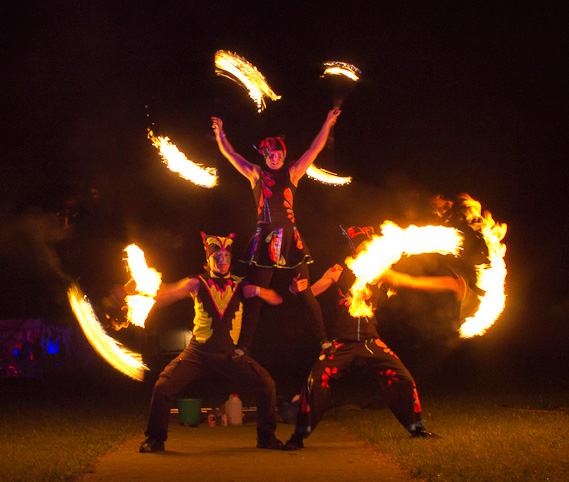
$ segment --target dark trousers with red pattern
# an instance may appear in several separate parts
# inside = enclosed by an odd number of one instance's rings
[[[195,381],[202,376],[211,373],[219,373],[231,379],[253,391],[256,399],[257,411],[257,432],[259,441],[270,441],[276,429],[276,391],[275,384],[271,376],[261,365],[251,358],[245,355],[232,359],[229,353],[213,354],[196,348],[194,344],[190,344],[180,355],[170,362],[160,375],[154,387],[146,436],[163,441],[167,440],[168,425],[170,409],[174,406],[176,396],[181,389]]]
[[[240,345],[250,348],[253,342],[263,301],[258,297],[253,297],[245,300],[244,306],[242,326],[239,342]],[[284,269],[291,273],[291,283],[293,278],[300,275],[300,279],[307,279],[310,287],[309,271],[307,264],[304,262],[294,268],[268,268],[250,265],[246,280],[250,284],[266,288],[268,288],[274,273],[274,269]],[[327,338],[321,308],[311,289],[306,289],[296,295],[303,304],[309,317],[310,328],[319,342],[324,342]]]
[[[329,407],[331,402],[331,387],[334,381],[341,378],[354,368],[363,368],[370,369],[379,383],[389,407],[397,419],[407,430],[411,430],[415,424],[420,423],[421,417],[421,408],[414,380],[409,372],[397,356],[378,338],[359,342],[335,343],[337,350],[333,356],[327,357],[322,356],[314,363],[306,385],[301,392],[299,410],[296,423],[295,433],[304,435],[306,438],[318,424]]]

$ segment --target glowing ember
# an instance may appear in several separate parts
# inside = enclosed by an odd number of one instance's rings
[[[141,355],[128,350],[111,337],[106,334],[101,325],[89,301],[76,284],[72,284],[68,291],[68,297],[71,307],[85,334],[89,342],[98,353],[110,364],[122,373],[138,381],[142,381],[144,376],[144,371],[149,369],[143,364]]]
[[[507,247],[501,242],[507,231],[507,225],[496,223],[493,219],[491,213],[486,211],[482,215],[480,203],[464,193],[462,197],[463,204],[467,209],[465,214],[470,226],[475,230],[481,233],[488,249],[488,264],[476,266],[477,286],[487,292],[482,298],[478,311],[464,322],[460,328],[460,336],[466,338],[484,334],[504,310],[506,297],[505,292],[505,282],[507,271],[504,259]]]
[[[381,227],[381,236],[374,235],[365,248],[354,258],[346,258],[346,264],[354,272],[356,279],[351,289],[353,299],[349,309],[351,316],[355,317],[372,316],[373,310],[366,302],[365,290],[368,283],[372,283],[403,256],[430,253],[451,254],[456,256],[462,247],[463,238],[459,231],[453,228],[438,226],[430,226],[418,227],[413,225],[403,229],[391,221],[386,221]]]
[[[136,244],[132,244],[123,249],[126,254],[127,268],[136,284],[136,289],[139,294],[127,296],[126,301],[128,309],[127,320],[137,326],[144,327],[145,321],[149,313],[155,302],[154,298],[161,284],[161,274],[153,268],[148,268],[144,253]]]
[[[323,64],[326,68],[323,75],[341,75],[346,77],[356,82],[358,81],[361,74],[361,72],[358,68],[353,65],[344,62],[334,61],[326,62]]]
[[[217,75],[224,76],[234,81],[250,92],[248,93],[255,102],[258,108],[258,112],[261,112],[266,106],[264,98],[267,97],[274,101],[279,100],[281,96],[276,95],[269,86],[266,81],[264,76],[258,71],[256,67],[243,58],[233,53],[221,50],[215,53],[215,65]]]
[[[191,161],[172,143],[168,137],[155,137],[152,130],[148,130],[148,137],[156,148],[158,148],[163,161],[170,170],[177,173],[183,178],[192,182],[197,185],[209,188],[214,187],[217,183],[217,176],[216,169],[202,166]]]
[[[310,178],[317,180],[323,183],[337,185],[344,185],[350,183],[352,179],[351,177],[344,177],[338,176],[334,173],[317,167],[312,164],[308,169],[306,173]]]

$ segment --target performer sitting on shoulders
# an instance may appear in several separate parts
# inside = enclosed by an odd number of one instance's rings
[[[252,187],[257,207],[257,229],[250,241],[241,260],[249,265],[247,280],[252,284],[267,288],[270,284],[274,269],[278,268],[290,271],[290,278],[299,277],[309,279],[307,264],[313,261],[309,251],[295,224],[295,215],[293,209],[293,199],[299,182],[325,145],[330,131],[341,111],[335,109],[330,111],[320,131],[313,141],[310,147],[297,161],[285,164],[286,148],[282,139],[278,137],[268,138],[262,141],[256,149],[265,157],[265,164],[261,167],[248,161],[235,151],[229,142],[223,130],[223,123],[220,118],[212,117],[213,128],[220,151],[240,173],[248,179]],[[333,344],[327,339],[320,307],[311,291],[306,289],[299,297],[308,310],[311,320],[311,328],[321,343],[322,349],[333,350]],[[250,348],[261,308],[261,301],[254,298],[245,303],[244,318],[246,322],[240,338],[240,345]]]

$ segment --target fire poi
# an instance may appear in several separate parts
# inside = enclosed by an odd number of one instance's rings
[[[471,227],[482,235],[488,250],[488,264],[476,265],[476,285],[486,292],[476,313],[465,321],[460,328],[460,336],[466,338],[483,334],[494,322],[504,310],[506,298],[505,291],[505,282],[507,271],[504,259],[506,248],[502,241],[507,231],[507,224],[496,223],[489,211],[482,212],[480,203],[472,198],[467,194],[462,194],[462,204],[466,207],[465,217]]]
[[[144,371],[148,369],[142,361],[141,355],[127,349],[113,338],[107,335],[100,323],[89,300],[81,290],[78,285],[74,283],[68,288],[68,298],[72,309],[84,333],[92,347],[110,364],[116,369],[122,373],[138,381],[142,381],[144,376]]]
[[[149,128],[147,137],[151,140],[153,145],[158,149],[164,163],[172,171],[177,173],[183,178],[192,182],[197,185],[204,187],[211,188],[217,185],[217,172],[215,168],[208,167],[204,167],[191,161],[178,149],[176,145],[172,144],[168,137],[156,136]]]
[[[236,54],[222,50],[218,50],[215,55],[215,59],[216,73],[232,80],[244,88],[249,91],[250,97],[254,100],[258,107],[258,113],[266,108],[264,98],[267,97],[274,101],[282,97],[275,94],[257,68],[241,57]],[[311,165],[307,171],[307,175],[311,178],[326,184],[337,185],[344,185],[350,183],[352,179],[351,177],[341,177],[332,172]],[[345,66],[336,65],[333,71],[324,73],[339,74],[341,70],[344,76],[351,68],[357,70],[357,68],[341,62],[337,62],[334,64],[341,64]]]
[[[420,227],[412,225],[405,229],[390,221],[385,221],[381,227],[382,236],[374,235],[363,251],[353,258],[346,258],[346,264],[356,276],[356,280],[351,289],[353,298],[349,313],[354,317],[372,316],[372,309],[365,302],[366,285],[376,280],[403,256],[428,253],[451,254],[456,256],[462,248],[463,237],[457,229],[441,226],[426,226]]]
[[[366,284],[375,281],[403,256],[430,253],[448,254],[457,256],[462,248],[463,236],[457,229],[443,226],[427,226],[421,227],[413,226],[403,229],[387,220],[381,227],[381,236],[374,235],[364,250],[354,258],[347,258],[346,263],[356,276],[356,280],[351,290],[353,298],[350,313],[353,317],[371,316],[371,308],[365,303]],[[505,236],[507,228],[505,224],[495,223],[490,212],[481,213],[481,204],[467,195],[463,195],[463,203],[467,210],[465,216],[470,227],[481,234],[488,249],[488,263],[475,266],[477,280],[476,286],[487,293],[480,297],[480,305],[475,314],[464,321],[459,331],[462,338],[467,338],[483,334],[492,325],[502,312],[505,306],[505,279],[507,272],[504,260],[506,246],[500,242]]]
[[[359,69],[353,65],[352,65],[345,62],[335,61],[324,62],[325,69],[322,76],[331,75],[343,76],[354,82],[358,82],[361,72]],[[351,177],[343,177],[321,168],[311,165],[307,171],[307,175],[311,178],[326,184],[337,185],[344,185],[350,183],[352,179]],[[343,101],[343,97],[342,100],[336,99],[334,103],[335,107],[338,109]]]
[[[275,101],[282,97],[275,94],[266,81],[264,76],[260,73],[256,67],[243,58],[234,53],[222,50],[218,50],[215,55],[215,60],[216,74],[222,76],[229,78],[248,91],[250,96],[256,104],[260,113],[266,106],[265,101],[265,97]]]
[[[335,61],[324,62],[324,66],[326,67],[322,76],[329,75],[340,75],[346,77],[351,80],[355,82],[359,81],[359,76],[361,75],[361,71],[355,66],[345,62]]]
[[[136,244],[131,244],[124,249],[126,256],[127,269],[131,275],[136,287],[137,294],[133,295],[127,295],[125,299],[128,309],[127,320],[131,323],[137,326],[144,327],[145,321],[150,311],[155,303],[155,297],[161,284],[161,274],[153,268],[148,267],[144,253]]]

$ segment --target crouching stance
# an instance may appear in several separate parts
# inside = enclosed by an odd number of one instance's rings
[[[364,367],[369,369],[375,374],[387,401],[388,406],[402,426],[414,437],[429,437],[435,435],[425,429],[421,420],[421,407],[415,383],[410,373],[393,351],[378,337],[375,317],[354,318],[348,313],[351,300],[350,289],[356,278],[344,264],[336,264],[325,272],[322,278],[309,287],[304,279],[291,284],[291,292],[300,291],[304,289],[311,289],[316,297],[335,284],[338,292],[333,320],[328,332],[334,340],[335,354],[327,356],[323,353],[312,367],[307,383],[301,390],[299,405],[294,434],[284,446],[284,450],[294,450],[303,447],[303,441],[316,427],[329,407],[331,400],[331,388],[334,381],[340,379],[355,367]],[[368,302],[374,311],[382,298],[387,299],[386,289],[380,283],[376,285],[368,285]],[[361,242],[369,239],[374,230],[370,227],[361,228],[351,227],[347,232],[353,242]]]
[[[274,381],[266,370],[236,346],[240,334],[243,303],[244,299],[256,296],[268,303],[275,305],[282,303],[282,298],[274,291],[252,285],[244,286],[239,278],[230,274],[232,236],[225,238],[202,234],[207,258],[207,271],[200,276],[183,279],[173,284],[163,284],[156,298],[156,305],[165,305],[187,297],[193,297],[195,311],[193,335],[189,346],[164,369],[154,387],[152,397],[149,422],[145,434],[148,438],[140,446],[140,453],[162,451],[167,437],[169,414],[179,391],[202,376],[211,373],[219,373],[242,384],[255,393],[258,417],[257,424],[257,448],[280,449],[283,445],[274,435],[276,427],[276,391]]]

